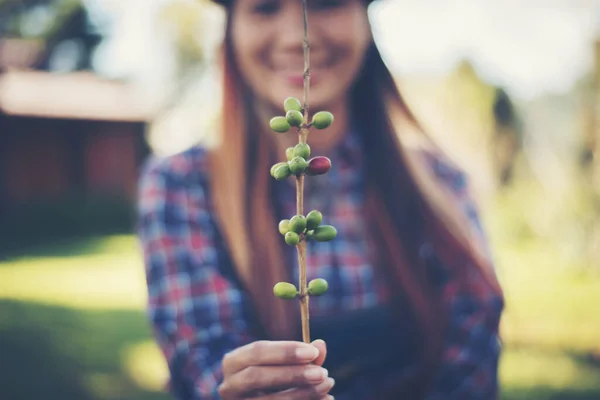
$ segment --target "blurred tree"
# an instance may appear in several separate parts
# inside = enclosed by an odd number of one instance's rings
[[[451,87],[451,94],[454,98],[455,107],[454,114],[466,130],[464,133],[464,138],[474,145],[482,145],[489,137],[493,128],[493,120],[490,113],[495,94],[495,88],[480,77],[473,63],[468,59],[463,59],[458,64],[450,76],[448,82]]]
[[[216,80],[218,72],[214,69],[218,46],[222,37],[224,13],[209,0],[170,0],[160,7],[156,16],[155,26],[164,47],[163,51],[170,56],[170,62],[165,79],[155,83],[160,89],[160,106],[155,114],[148,133],[148,142],[155,152],[165,154],[180,151],[203,140],[210,140],[208,132],[214,131],[214,122],[217,109],[220,88]]]
[[[584,130],[582,153],[580,160],[585,186],[586,199],[588,203],[589,211],[584,225],[586,229],[587,246],[586,246],[588,262],[591,265],[599,266],[598,260],[600,259],[600,36],[595,42],[593,47],[595,64],[591,79],[584,81],[590,85],[583,86],[591,89],[591,91],[582,91],[582,96],[589,112],[589,122]]]
[[[460,143],[456,147],[461,147],[465,165],[471,172],[472,177],[480,189],[492,194],[509,183],[513,173],[514,165],[522,145],[522,129],[517,109],[506,90],[488,82],[478,74],[476,67],[470,60],[464,59],[459,62],[446,81],[445,110],[451,117],[454,132],[452,140]]]
[[[492,108],[495,124],[494,135],[491,142],[491,149],[494,165],[494,171],[496,178],[501,186],[505,186],[510,183],[512,177],[516,157],[522,148],[522,126],[519,117],[512,101],[507,92],[502,87],[495,87],[495,96]]]
[[[38,43],[42,50],[34,64],[28,67],[44,70],[61,72],[91,69],[92,53],[103,37],[93,27],[89,20],[87,11],[80,0],[1,0],[0,5],[0,37],[26,40]]]
[[[178,0],[171,0],[163,6],[160,13],[158,22],[166,29],[172,33],[172,39],[177,51],[180,66],[182,70],[195,67],[202,63],[204,59],[204,50],[202,40],[201,30],[203,26],[203,8],[200,1]]]
[[[590,133],[589,144],[592,154],[592,169],[593,167],[592,177],[595,190],[597,195],[600,194],[600,37],[598,37],[594,44],[594,57],[595,61],[594,70],[594,80],[593,84],[594,92],[594,117],[593,131]]]
[[[577,95],[580,107],[579,120],[580,128],[582,135],[579,148],[578,161],[579,166],[585,171],[592,167],[594,159],[594,154],[596,146],[595,121],[596,117],[595,104],[596,104],[595,81],[594,77],[592,73],[588,73],[576,83],[573,90]]]
[[[594,46],[596,60],[594,68],[584,75],[576,82],[571,91],[577,105],[577,114],[576,128],[578,133],[573,158],[574,173],[570,183],[571,195],[575,199],[569,222],[576,226],[579,233],[579,239],[577,245],[579,252],[578,256],[587,267],[598,266],[600,255],[600,163],[599,155],[600,149],[600,39]]]
[[[206,68],[206,54],[203,40],[204,14],[204,7],[202,1],[176,0],[169,0],[159,11],[157,21],[157,29],[162,29],[168,36],[173,53],[176,59],[173,74],[173,90],[169,99],[163,106],[162,114],[170,112],[186,94],[187,90],[191,87],[193,82],[200,78]]]

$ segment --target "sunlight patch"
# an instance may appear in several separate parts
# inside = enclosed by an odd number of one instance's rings
[[[122,254],[118,255],[100,255],[78,256],[67,258],[42,258],[24,259],[4,264],[0,270],[0,298],[5,298],[78,308],[107,309],[132,309],[139,310],[145,307],[146,299],[146,290],[143,266],[139,257],[134,254]]]
[[[521,350],[507,349],[501,362],[500,375],[504,386],[511,389],[518,388],[547,387],[557,389],[567,389],[571,388],[596,390],[600,389],[600,369],[594,368],[579,360],[575,356],[557,351],[548,351],[525,348]]]
[[[125,370],[132,380],[141,388],[150,391],[164,391],[169,377],[168,367],[160,350],[153,341],[147,341],[128,347],[125,351],[123,357],[123,362]]]

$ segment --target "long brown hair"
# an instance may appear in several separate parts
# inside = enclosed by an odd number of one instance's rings
[[[464,261],[455,273],[463,275],[475,271],[482,274],[491,291],[501,291],[481,250],[470,238],[464,215],[447,201],[447,194],[428,168],[424,167],[419,158],[422,149],[437,149],[422,130],[400,94],[393,78],[383,61],[376,45],[372,43],[366,56],[363,68],[351,91],[352,114],[365,152],[367,192],[365,211],[371,224],[372,241],[376,247],[377,260],[372,261],[390,277],[395,292],[402,293],[419,326],[422,340],[421,374],[411,383],[413,394],[423,389],[440,356],[445,321],[441,319],[441,301],[418,255],[418,248],[424,237],[435,246],[440,243],[449,244]],[[267,339],[299,339],[298,304],[273,300],[272,286],[280,280],[295,281],[285,273],[283,252],[284,245],[278,232],[273,199],[272,179],[268,174],[269,167],[277,161],[275,146],[270,136],[262,134],[251,106],[252,95],[243,80],[234,60],[231,42],[229,19],[223,49],[223,101],[220,143],[211,153],[210,191],[217,220],[242,285],[249,295],[256,315],[256,333]]]

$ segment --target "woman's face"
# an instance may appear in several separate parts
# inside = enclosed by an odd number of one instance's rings
[[[302,100],[304,63],[303,50],[303,33],[302,0],[235,0],[232,11],[231,36],[236,61],[243,77],[255,94],[274,107],[281,108],[285,97],[294,96]],[[325,109],[338,101],[342,101],[359,73],[367,49],[371,41],[371,33],[365,6],[361,0],[308,0],[308,31],[310,46],[310,88],[309,101],[312,110]]]

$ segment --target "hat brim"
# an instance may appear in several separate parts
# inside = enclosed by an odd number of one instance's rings
[[[212,2],[219,4],[225,7],[227,7],[231,4],[233,0],[212,0]],[[375,0],[363,0],[367,5],[373,2]]]

